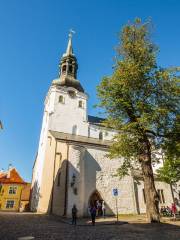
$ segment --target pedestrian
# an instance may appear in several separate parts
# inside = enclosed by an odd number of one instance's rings
[[[76,225],[77,217],[77,211],[78,211],[75,204],[74,203],[72,210],[72,226],[73,224]]]
[[[96,211],[96,207],[94,206],[92,206],[90,210],[92,222],[93,227],[95,225]]]
[[[105,217],[105,211],[106,211],[105,207],[105,203],[106,202],[102,201],[102,212],[104,219]]]
[[[174,220],[176,220],[176,214],[177,210],[176,205],[175,203],[172,203],[171,210],[174,217]]]

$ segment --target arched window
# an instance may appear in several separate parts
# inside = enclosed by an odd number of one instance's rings
[[[65,73],[66,71],[66,65],[62,66],[62,72]]]
[[[80,100],[78,104],[79,108],[83,108],[83,102]]]
[[[72,128],[72,134],[77,135],[77,125],[74,125]]]
[[[103,140],[103,133],[101,132],[99,132],[99,140]]]
[[[59,97],[59,103],[64,103],[64,98],[61,94]]]
[[[69,73],[72,73],[73,67],[72,69],[72,65],[69,65]]]

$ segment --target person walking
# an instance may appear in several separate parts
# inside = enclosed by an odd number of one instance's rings
[[[72,226],[73,224],[76,225],[77,217],[77,211],[78,211],[75,204],[74,203],[72,210]]]
[[[93,227],[95,225],[96,211],[97,210],[95,206],[92,206],[90,210],[92,222]]]
[[[176,205],[175,203],[172,203],[171,209],[174,219],[175,221],[176,219],[176,214],[177,210]]]

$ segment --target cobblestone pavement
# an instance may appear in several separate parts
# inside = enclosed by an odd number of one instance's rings
[[[134,218],[133,220],[129,217],[130,220],[128,224],[117,225],[113,224],[110,225],[98,224],[94,227],[89,225],[81,225],[76,227],[64,222],[59,218],[54,216],[50,216],[27,213],[28,214],[14,213],[4,213],[0,212],[0,240],[32,239],[65,240],[130,240],[134,239],[139,240],[143,239],[148,240],[180,240],[180,222],[167,222],[159,224],[147,224],[143,222],[142,218],[139,218],[140,222]],[[126,221],[129,219],[126,217]]]

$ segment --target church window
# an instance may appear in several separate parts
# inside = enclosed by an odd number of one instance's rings
[[[164,194],[162,189],[158,189],[157,191],[159,198],[160,203],[165,203],[165,201]]]
[[[71,90],[69,90],[68,93],[71,98],[74,98],[76,95],[75,91]]]
[[[62,68],[62,72],[65,73],[66,71],[66,66],[65,64]]]
[[[142,188],[144,202],[146,205],[146,203],[145,190],[143,189]]]
[[[72,69],[73,69],[71,64],[70,66],[69,64],[69,73],[72,73]]]
[[[64,103],[64,98],[61,94],[59,97],[59,103]]]
[[[99,140],[103,140],[103,133],[101,132],[99,132]]]
[[[79,108],[83,108],[83,102],[80,100],[78,104]]]
[[[61,178],[61,172],[58,173],[57,186],[60,186]]]

